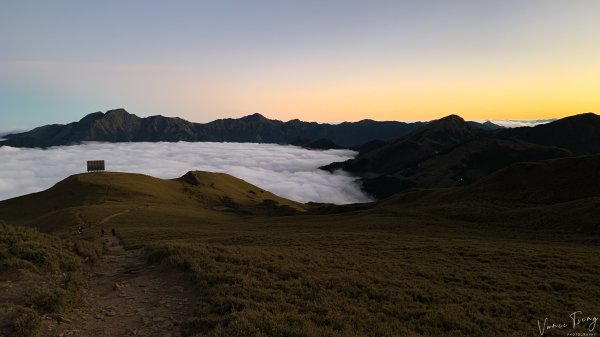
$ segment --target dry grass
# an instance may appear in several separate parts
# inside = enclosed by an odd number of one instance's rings
[[[556,241],[556,237],[532,232],[520,238],[501,232],[493,233],[465,227],[465,223],[424,223],[408,218],[371,216],[301,216],[222,225],[219,231],[181,228],[161,229],[167,236],[179,233],[195,233],[166,241],[147,236],[142,228],[130,227],[124,231],[124,237],[136,245],[151,243],[151,260],[173,264],[190,271],[207,300],[184,327],[185,333],[214,336],[517,336],[536,334],[538,319],[563,317],[576,310],[597,315],[596,298],[600,298],[600,277],[594,267],[600,262],[600,246]]]
[[[37,230],[3,224],[0,227],[0,331],[11,336],[36,336],[41,322],[41,316],[50,313],[65,313],[77,302],[79,291],[83,284],[83,262],[85,257],[97,256],[98,251],[95,243],[85,240],[71,241],[63,240],[51,235],[39,233]]]
[[[600,262],[599,230],[600,222],[596,197],[555,204],[521,204],[508,200],[453,200],[450,191],[439,191],[441,200],[430,192],[414,192],[379,204],[345,207],[303,206],[304,213],[281,200],[265,204],[270,198],[256,199],[257,189],[225,176],[204,175],[201,182],[155,181],[138,175],[91,175],[78,182],[69,181],[53,191],[0,204],[0,214],[21,224],[31,224],[67,237],[76,224],[83,224],[86,231],[97,232],[102,227],[115,229],[129,247],[148,247],[150,261],[175,265],[190,272],[205,300],[182,327],[185,336],[519,336],[539,334],[537,320],[562,320],[577,309],[594,316],[600,315],[596,299],[600,297],[600,275],[596,269]],[[19,215],[22,209],[28,209],[27,216]],[[70,225],[56,226],[59,220]]]

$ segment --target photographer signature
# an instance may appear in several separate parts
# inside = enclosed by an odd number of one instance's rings
[[[569,315],[570,321],[568,322],[549,322],[548,316],[544,319],[543,324],[539,319],[537,322],[539,331],[542,336],[547,332],[554,330],[560,330],[570,328],[575,329],[579,327],[585,327],[589,332],[593,332],[595,330],[598,317],[587,316],[583,315],[583,311],[576,311]]]

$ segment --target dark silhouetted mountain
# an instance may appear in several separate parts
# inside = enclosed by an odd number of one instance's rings
[[[504,129],[505,127],[492,123],[494,122],[487,121],[482,124],[481,124],[484,128],[492,130],[499,129]]]
[[[553,122],[532,127],[523,127],[512,129],[505,129],[499,132],[499,137],[506,138],[516,138],[533,143],[559,147],[567,149],[577,153],[585,154],[600,153],[600,116],[593,113],[585,113],[560,119]]]
[[[308,138],[302,137],[296,137],[289,142],[289,144],[301,147],[308,149],[320,150],[339,149],[343,149],[346,148],[339,145],[328,139],[324,138],[316,140],[312,140]]]
[[[529,229],[589,233],[600,233],[600,208],[598,204],[600,200],[600,155],[568,157],[532,162],[521,162],[510,165],[480,179],[471,185],[448,188],[418,189],[403,191],[376,204],[391,213],[401,209],[410,209],[420,214],[425,213],[432,217],[441,217],[455,221],[465,221],[486,228],[504,226],[511,231],[519,232],[525,228]]]
[[[104,113],[98,112],[87,115],[79,121],[64,125],[51,125],[39,127],[30,131],[5,136],[6,140],[0,144],[16,147],[44,147],[74,144],[87,141],[120,142],[195,141],[234,142],[256,142],[289,144],[298,139],[304,139],[306,144],[317,141],[314,147],[352,147],[377,139],[390,140],[403,136],[423,123],[382,122],[367,120],[337,124],[323,124],[293,120],[286,122],[268,119],[258,113],[237,119],[221,119],[205,124],[188,122],[182,119],[159,116],[141,118],[122,109],[117,109]],[[327,140],[329,145],[325,144],[323,140]]]
[[[484,129],[453,115],[429,123],[394,141],[380,142],[367,147],[355,158],[342,163],[334,163],[323,167],[328,170],[344,169],[357,175],[361,179],[364,190],[379,198],[383,198],[410,188],[430,188],[468,185],[498,170],[519,162],[528,162],[593,153],[600,153],[600,146],[597,147],[600,133],[592,132],[593,129],[600,130],[600,125],[596,124],[600,117],[593,114],[586,114],[566,118],[544,125],[514,129]]]
[[[378,122],[369,119],[353,123],[325,124],[305,122],[296,119],[286,122],[268,119],[258,113],[237,119],[220,119],[206,124],[192,123],[181,119],[156,116],[141,118],[122,109],[101,113],[93,113],[76,122],[65,125],[48,125],[22,133],[7,135],[6,140],[0,144],[25,147],[42,147],[75,144],[85,141],[125,142],[148,141],[180,141],[255,142],[291,144],[314,149],[351,148],[359,152],[357,157],[342,163],[333,163],[323,168],[331,171],[341,169],[351,172],[361,180],[364,190],[381,199],[410,188],[431,188],[460,186],[475,183],[497,171],[519,162],[534,162],[550,159],[600,153],[600,116],[591,113],[572,116],[534,127],[524,127],[513,129],[502,128],[488,122],[484,123],[467,122],[458,116],[452,115],[427,123]]]
[[[377,146],[372,145],[370,150],[362,153],[354,159],[348,161],[342,164],[336,164],[325,167],[333,169],[342,168],[348,171],[365,173],[369,175],[376,174],[387,174],[396,172],[400,168],[414,168],[419,162],[452,148],[469,140],[474,139],[485,130],[473,127],[458,116],[452,115],[433,121],[414,130],[406,136],[394,141]]]
[[[384,146],[387,142],[383,140],[379,139],[376,139],[354,147],[351,149],[360,153],[365,153],[380,147]]]
[[[285,122],[267,119],[259,114],[255,114],[238,119],[221,119],[205,124],[199,124],[197,129],[198,135],[204,136],[199,140],[238,142],[262,142],[266,143],[295,144],[300,146],[319,139],[327,139],[336,144],[343,147],[350,147],[359,145],[378,138],[388,140],[394,139],[404,135],[422,124],[419,123],[385,122],[380,122],[369,120],[364,120],[356,122],[346,122],[338,124],[323,124],[312,122],[304,122],[296,119]]]
[[[552,204],[573,201],[579,199],[594,197],[600,197],[600,155],[560,158],[542,161],[518,163],[497,171],[463,190],[458,190],[452,194],[454,198],[471,199],[475,198],[486,199],[506,200],[529,203]]]
[[[446,152],[432,157],[420,163],[418,171],[411,177],[419,186],[430,187],[462,185],[469,184],[500,169],[518,162],[544,160],[554,158],[570,156],[571,152],[565,149],[528,143],[523,141],[515,140],[504,140],[491,137],[482,137],[462,144]]]
[[[487,130],[490,130],[503,129],[504,127],[495,124],[489,121],[482,123],[471,121],[466,122],[471,126]]]
[[[399,194],[382,203],[391,203],[412,201],[418,203],[440,203],[472,201],[509,201],[515,206],[526,204],[548,205],[575,201],[580,199],[595,198],[600,198],[600,154],[590,156],[582,156],[558,158],[533,162],[519,162],[498,170],[468,186],[444,189],[417,190]]]

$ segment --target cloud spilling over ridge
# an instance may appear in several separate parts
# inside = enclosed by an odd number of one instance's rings
[[[555,118],[551,119],[533,120],[491,120],[489,121],[497,125],[509,128],[522,127],[531,127],[542,124],[546,124],[558,120]],[[484,122],[486,121],[481,121]]]
[[[342,172],[333,174],[318,169],[319,166],[352,158],[356,153],[349,150],[312,151],[296,147],[270,144],[236,143],[195,143],[180,142],[176,143],[90,143],[82,145],[55,147],[44,150],[40,149],[14,148],[5,146],[0,148],[0,200],[44,190],[70,175],[85,172],[87,160],[105,160],[107,171],[134,172],[167,179],[179,177],[192,170],[224,172],[240,178],[283,197],[302,202],[315,201],[341,204],[370,201],[370,198],[361,191],[354,178]]]

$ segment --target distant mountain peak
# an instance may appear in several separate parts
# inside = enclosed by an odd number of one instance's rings
[[[95,120],[102,118],[105,115],[101,112],[93,112],[95,113],[91,113],[83,117],[79,122],[82,123],[87,123],[92,122]]]
[[[119,109],[114,109],[110,110],[105,113],[105,116],[110,116],[114,115],[119,116],[126,116],[133,115],[123,108],[117,108]]]
[[[244,121],[247,121],[252,122],[257,121],[268,120],[266,117],[259,113],[253,113],[255,114],[248,115],[241,118],[240,119]]]
[[[502,126],[494,123],[488,120],[481,124],[488,129],[502,129],[506,128]]]
[[[442,131],[447,132],[451,131],[453,132],[468,133],[472,133],[472,129],[471,125],[458,115],[453,114],[430,122],[421,128],[415,130],[414,133],[419,134],[427,134],[431,132],[438,132]]]
[[[600,116],[593,112],[585,112],[587,113],[582,113],[574,116],[594,116],[598,117]]]
[[[107,114],[112,113],[120,113],[125,112],[123,113],[128,113],[126,109],[124,108],[114,108],[116,109],[107,110],[106,112]]]
[[[592,112],[586,112],[588,113],[583,113],[571,116],[570,116],[557,120],[557,122],[563,121],[585,121],[596,120],[600,120],[600,115],[598,115]]]
[[[267,118],[258,112],[241,118],[220,119],[207,123],[194,123],[178,118],[160,116],[140,117],[122,108],[102,112],[96,112],[86,116],[78,122],[73,122],[66,125],[48,125],[26,132],[4,136],[5,140],[0,141],[0,146],[27,147],[43,147],[78,144],[84,141],[117,142],[200,141],[225,142],[258,142],[286,144],[299,137],[306,140],[303,144],[322,139],[328,139],[334,144],[344,147],[356,146],[375,139],[390,140],[403,136],[422,124],[417,122],[412,124],[391,121],[385,122],[348,122],[333,124],[301,121],[297,119],[287,122]]]
[[[465,123],[465,120],[461,117],[455,114],[451,114],[451,115],[446,116],[437,120],[432,122],[442,122],[440,123],[446,122],[461,123]]]

